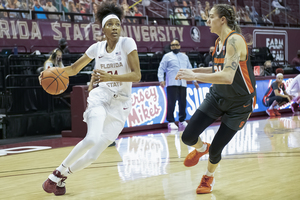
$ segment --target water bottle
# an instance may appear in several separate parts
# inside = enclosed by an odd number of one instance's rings
[[[194,62],[194,68],[197,68],[197,64],[198,63]]]
[[[16,45],[15,44],[14,51],[14,55],[17,55],[18,53],[18,49]]]

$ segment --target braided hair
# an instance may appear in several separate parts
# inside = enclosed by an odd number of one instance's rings
[[[228,27],[232,30],[234,30],[238,33],[241,33],[241,29],[237,23],[236,19],[236,15],[234,10],[233,7],[227,4],[216,4],[212,7],[216,10],[219,17],[220,18],[224,16],[226,18]]]

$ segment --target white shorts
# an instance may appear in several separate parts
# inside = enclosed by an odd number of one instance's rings
[[[112,141],[113,141],[118,137],[120,133],[123,129],[126,121],[131,110],[131,98],[127,96],[120,94],[114,92],[107,88],[103,87],[97,87],[90,92],[87,100],[88,106],[86,110],[83,115],[83,119],[87,124],[89,118],[94,116],[98,114],[90,111],[94,110],[98,110],[96,108],[100,106],[105,108],[106,114],[102,133],[104,137]]]

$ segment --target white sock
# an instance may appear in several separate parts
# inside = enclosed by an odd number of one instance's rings
[[[68,167],[62,175],[65,176],[67,176],[73,173],[70,169],[70,167]]]
[[[213,177],[215,172],[212,173],[207,170],[205,175],[210,176],[211,177],[212,175]]]
[[[55,169],[61,172],[62,175],[64,173],[67,168],[67,167],[62,164],[60,166]]]
[[[207,148],[207,144],[203,143],[203,146],[201,148],[195,149],[199,152],[205,152]]]

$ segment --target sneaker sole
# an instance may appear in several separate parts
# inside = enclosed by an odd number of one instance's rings
[[[43,190],[48,193],[53,193],[55,191],[53,190],[54,191],[46,190],[45,187],[45,183],[47,180],[42,184],[42,186]]]

